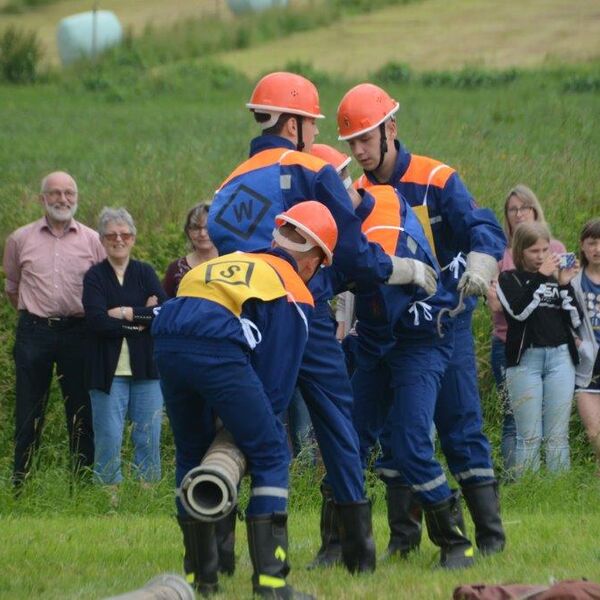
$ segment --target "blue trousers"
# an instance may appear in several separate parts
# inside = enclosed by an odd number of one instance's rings
[[[376,470],[385,482],[400,481],[411,486],[423,504],[433,504],[451,497],[451,491],[442,468],[434,456],[434,446],[431,434],[437,398],[445,371],[453,351],[452,338],[430,340],[399,344],[374,366],[367,368],[360,363],[352,378],[355,400],[353,412],[353,419],[360,441],[361,458],[364,466],[376,441],[381,443],[382,455],[376,465]]]
[[[454,340],[454,351],[444,374],[435,413],[435,423],[443,452],[447,460],[448,466],[455,479],[462,485],[493,479],[494,475],[489,442],[483,432],[483,423],[478,386],[476,359],[471,328],[471,313],[457,317],[453,330]]]
[[[274,412],[260,380],[251,365],[248,355],[239,350],[234,351],[231,346],[220,348],[216,345],[206,346],[207,354],[167,351],[156,348],[155,353],[166,409],[173,431],[176,449],[176,483],[178,487],[186,473],[200,463],[215,435],[215,416],[219,417],[248,461],[248,470],[251,476],[251,497],[247,510],[248,515],[269,514],[273,512],[285,512],[287,505],[290,455],[284,426]],[[182,515],[187,514],[177,500],[178,513]],[[199,341],[200,349],[204,345]]]
[[[352,389],[345,364],[345,358],[341,345],[335,338],[335,322],[324,308],[320,305],[315,311],[309,330],[309,336],[299,373],[298,383],[310,414],[316,437],[327,472],[326,481],[333,489],[335,501],[342,503],[354,502],[364,500],[364,480],[359,451],[358,437],[352,422],[352,406],[353,400]]]
[[[524,351],[519,364],[507,369],[506,378],[510,401],[514,412],[517,432],[515,466],[516,475],[520,476],[526,468],[537,472],[540,468],[540,452],[543,439],[545,446],[545,457],[548,470],[554,472],[569,469],[570,463],[569,436],[569,421],[571,410],[575,377],[575,369],[569,351],[568,346],[565,344],[557,347],[541,347],[529,348]]]
[[[123,435],[127,416],[132,424],[131,435],[134,447],[134,468],[138,477],[146,481],[157,481],[161,476],[160,453],[160,442],[163,401],[159,381],[155,379],[135,380],[131,377],[115,376],[112,383],[109,394],[97,389],[90,390],[95,441],[95,475],[101,484],[119,484],[123,478],[121,468],[121,454]]]

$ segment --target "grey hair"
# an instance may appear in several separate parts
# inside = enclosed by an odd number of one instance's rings
[[[99,215],[98,224],[98,232],[100,236],[103,236],[106,232],[109,223],[115,222],[122,223],[128,226],[131,233],[135,235],[137,231],[132,217],[128,211],[124,208],[118,208],[104,207]]]
[[[68,176],[72,180],[75,191],[78,192],[77,184],[74,178],[68,173],[64,171],[56,171],[51,173],[50,173],[43,178],[40,185],[40,193],[44,194],[47,190],[47,183],[50,178],[55,175],[60,174]]]

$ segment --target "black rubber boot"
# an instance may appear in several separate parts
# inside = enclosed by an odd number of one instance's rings
[[[285,578],[288,574],[290,569],[287,559],[288,546],[287,525],[287,513],[274,513],[267,515],[248,516],[246,520],[247,526],[249,551],[253,569],[252,583],[254,594],[263,598],[303,600],[314,600],[313,596],[299,592],[287,584]]]
[[[435,544],[441,548],[440,566],[449,569],[456,569],[470,567],[474,561],[473,557],[474,553],[473,547],[466,534],[460,503],[460,494],[455,491],[449,498],[433,505],[425,506],[425,518],[430,539]]]
[[[225,517],[215,523],[215,530],[218,552],[218,571],[229,576],[233,575],[235,570],[235,531],[237,516],[237,506]]]
[[[369,501],[364,501],[355,503],[341,504],[336,504],[340,525],[340,535],[343,563],[351,573],[370,572],[374,571],[376,567],[376,554],[372,528],[371,505]]]
[[[475,534],[477,546],[482,554],[489,555],[500,552],[505,548],[506,539],[500,514],[500,506],[497,480],[490,480],[462,487],[462,491],[475,526]]]
[[[177,516],[177,520],[183,534],[185,552],[184,559],[184,569],[188,583],[205,598],[218,592],[218,554],[215,534],[214,523],[207,523],[188,517]]]
[[[409,486],[401,484],[386,484],[387,517],[390,530],[390,539],[383,560],[386,560],[395,555],[405,558],[409,553],[419,548],[422,535],[422,507]]]
[[[342,563],[342,553],[339,530],[339,523],[333,499],[333,489],[328,485],[323,483],[320,488],[322,497],[320,524],[321,545],[317,554],[313,561],[306,567],[310,569],[329,567]]]

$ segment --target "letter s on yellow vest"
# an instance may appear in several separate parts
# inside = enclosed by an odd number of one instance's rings
[[[314,305],[311,294],[291,265],[286,261],[273,255],[235,252],[206,262],[190,270],[183,278],[179,286],[177,296],[201,298],[212,301],[223,306],[240,318],[244,302],[252,298],[268,301],[283,297],[296,301]]]

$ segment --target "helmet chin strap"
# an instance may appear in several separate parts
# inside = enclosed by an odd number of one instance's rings
[[[385,121],[379,125],[380,139],[380,159],[376,167],[372,170],[367,173],[371,173],[371,177],[377,181],[379,181],[374,174],[382,165],[386,154],[388,150],[387,138],[385,131]]]
[[[275,228],[272,233],[273,240],[281,247],[289,250],[293,250],[299,252],[306,252],[317,246],[318,244],[312,240],[305,238],[304,237],[305,241],[303,243],[295,242],[286,237],[281,234],[278,228]],[[296,230],[299,234],[298,230]]]
[[[297,127],[297,138],[298,138],[296,147],[298,152],[302,152],[305,146],[303,139],[303,116],[295,116]]]

